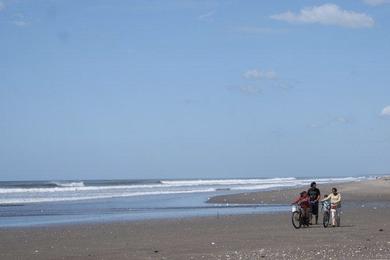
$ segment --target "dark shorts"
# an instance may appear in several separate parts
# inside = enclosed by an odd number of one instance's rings
[[[310,202],[310,205],[311,213],[315,215],[318,215],[319,204],[318,201],[316,202]]]

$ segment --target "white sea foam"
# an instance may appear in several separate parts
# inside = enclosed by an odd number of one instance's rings
[[[15,193],[45,193],[68,192],[93,191],[104,190],[121,190],[128,189],[132,190],[137,189],[145,189],[166,188],[189,187],[210,186],[255,185],[274,183],[279,183],[288,182],[292,184],[296,183],[296,178],[273,178],[271,179],[227,179],[205,180],[183,180],[167,181],[163,181],[159,184],[119,185],[93,186],[85,186],[83,182],[79,182],[61,183],[55,182],[55,184],[62,187],[26,188],[0,188],[0,194]]]
[[[290,187],[295,187],[290,184],[283,183],[285,184],[279,183],[281,184],[270,184],[258,185],[246,186],[232,187],[231,190],[266,190],[275,188]]]
[[[85,187],[84,182],[80,181],[78,182],[53,182],[53,184],[57,185],[59,187]]]
[[[171,180],[173,181],[167,180],[161,181],[162,184],[164,184],[172,186],[190,186],[213,185],[249,185],[267,183],[290,182],[296,181],[297,179],[292,177],[288,177],[286,178],[282,178],[260,179],[227,179],[205,180],[201,180],[203,179],[195,180]]]
[[[152,192],[154,191],[144,192],[136,192],[116,194],[106,194],[89,196],[69,197],[38,197],[40,198],[34,197],[22,198],[4,199],[0,199],[0,204],[4,205],[11,204],[23,204],[30,203],[49,202],[72,201],[90,200],[95,199],[119,198],[122,197],[146,196],[159,195],[178,194],[195,193],[199,193],[212,192],[216,189],[209,189],[187,190],[188,191],[183,190],[177,191],[158,191]]]
[[[116,185],[108,186],[110,185],[104,186],[71,186],[67,187],[37,188],[0,188],[0,194],[3,193],[42,193],[65,192],[71,192],[88,191],[111,190],[133,189],[148,188],[157,188],[162,187],[162,184],[151,184],[149,185]]]

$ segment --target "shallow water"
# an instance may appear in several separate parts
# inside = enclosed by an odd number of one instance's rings
[[[177,218],[203,216],[262,213],[271,212],[288,211],[290,207],[286,205],[218,205],[205,203],[208,197],[217,193],[188,194],[121,198],[117,198],[95,201],[82,201],[39,203],[14,206],[4,206],[0,207],[1,220],[0,227],[14,227],[46,225],[90,222],[105,222],[129,220],[137,220],[167,218]]]

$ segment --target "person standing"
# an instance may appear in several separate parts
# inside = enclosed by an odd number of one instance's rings
[[[332,188],[332,193],[330,194],[325,198],[322,201],[330,200],[331,206],[331,215],[332,225],[334,228],[337,224],[338,228],[340,225],[340,217],[341,199],[341,195],[337,190],[336,188]]]
[[[320,195],[320,191],[316,186],[316,182],[312,182],[308,191],[307,191],[310,201],[310,225],[312,222],[312,216],[315,215],[315,224],[318,224],[318,214]]]

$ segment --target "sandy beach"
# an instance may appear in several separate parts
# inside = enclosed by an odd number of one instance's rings
[[[296,230],[291,225],[290,212],[271,214],[257,214],[146,221],[105,223],[106,224],[86,224],[28,228],[0,228],[0,259],[390,259],[390,180],[384,179],[334,185],[318,185],[323,195],[333,186],[338,187],[343,197],[343,207],[341,228],[327,228],[317,225]],[[211,198],[209,202],[216,203],[242,203],[287,204],[302,189],[290,189],[278,191],[247,193]]]
[[[343,200],[347,203],[359,203],[364,204],[364,202],[389,202],[390,194],[390,178],[386,177],[375,180],[369,180],[360,182],[320,184],[318,187],[321,191],[321,195],[328,194],[331,192],[332,187],[336,187],[341,192]],[[283,189],[261,192],[254,192],[244,193],[222,196],[217,196],[209,199],[208,203],[252,204],[288,204],[298,195],[300,191],[305,190],[305,188],[294,188],[292,189]]]

